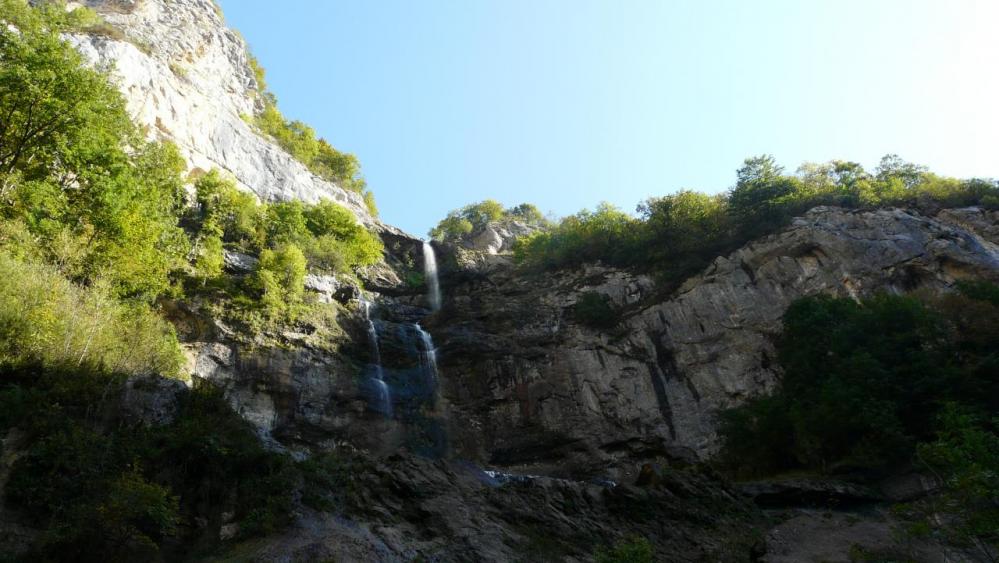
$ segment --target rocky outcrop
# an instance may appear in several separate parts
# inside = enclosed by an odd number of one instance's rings
[[[179,409],[181,398],[188,389],[186,385],[181,381],[154,376],[137,376],[126,381],[120,401],[120,407],[122,418],[127,421],[148,426],[160,426],[167,425],[173,422]]]
[[[210,0],[86,0],[83,4],[94,9],[124,36],[119,39],[103,35],[75,35],[70,38],[78,49],[94,63],[113,67],[129,109],[139,124],[146,126],[152,137],[174,142],[180,149],[191,171],[197,174],[216,168],[230,173],[242,188],[253,192],[262,200],[299,199],[310,203],[326,197],[350,209],[365,224],[383,226],[370,215],[360,195],[346,190],[317,176],[271,141],[258,133],[245,119],[260,110],[259,86],[249,64],[245,43],[239,35],[226,27],[220,9]]]
[[[511,251],[514,243],[518,238],[526,236],[536,232],[538,228],[523,222],[512,220],[489,222],[480,229],[470,234],[462,240],[461,245],[468,249],[492,255]]]
[[[357,469],[352,495],[342,500],[340,516],[306,511],[296,525],[282,535],[234,549],[240,559],[259,561],[370,561],[387,562],[421,560],[447,562],[482,561],[592,561],[593,553],[624,539],[637,536],[648,538],[656,552],[671,561],[748,561],[763,545],[758,530],[762,520],[755,508],[714,477],[697,472],[677,471],[668,473],[654,486],[572,481],[540,477],[502,480],[467,463],[432,461],[410,456],[395,456]]]
[[[954,210],[935,218],[903,210],[851,211],[825,207],[814,209],[782,232],[764,238],[716,261],[669,296],[659,296],[649,278],[595,266],[577,272],[528,276],[508,268],[485,273],[456,271],[445,279],[446,308],[429,326],[440,344],[445,397],[451,402],[452,446],[464,455],[496,464],[545,472],[604,472],[620,463],[620,471],[630,472],[635,459],[659,456],[707,457],[717,448],[715,413],[771,389],[778,379],[773,340],[780,330],[782,313],[794,299],[817,292],[857,298],[880,291],[903,292],[924,288],[943,291],[965,278],[999,279],[999,247],[988,239],[996,217],[976,209]],[[572,305],[587,291],[606,294],[622,314],[617,328],[593,330],[574,318]]]

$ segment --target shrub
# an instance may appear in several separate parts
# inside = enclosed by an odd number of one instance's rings
[[[523,266],[546,269],[578,267],[581,263],[597,261],[659,274],[660,280],[672,284],[701,269],[717,256],[734,250],[751,240],[785,227],[791,219],[818,205],[833,205],[855,208],[897,205],[934,212],[941,207],[979,205],[999,209],[999,184],[993,180],[943,178],[930,173],[923,167],[904,162],[895,155],[886,156],[873,175],[855,162],[837,161],[821,164],[804,163],[793,176],[786,174],[772,156],[764,155],[745,160],[737,172],[737,184],[727,193],[715,196],[684,190],[668,196],[648,199],[638,206],[640,220],[603,208],[594,213],[586,211],[564,218],[547,231],[522,240],[515,255]],[[474,223],[460,209],[448,215],[431,234],[435,239],[456,239],[475,229]]]
[[[612,547],[598,550],[595,555],[595,561],[598,563],[651,563],[655,561],[655,553],[652,544],[646,539],[639,536],[631,536],[615,543]]]
[[[375,214],[374,196],[367,188],[366,182],[361,175],[361,167],[355,155],[338,151],[325,139],[317,137],[314,129],[300,121],[288,121],[277,108],[277,99],[267,88],[264,69],[251,54],[247,59],[255,75],[259,92],[264,102],[264,108],[261,113],[253,118],[252,122],[260,131],[274,139],[277,144],[317,175],[327,180],[338,183],[344,189],[363,194],[368,208]]]
[[[292,244],[286,244],[274,250],[266,249],[261,252],[256,273],[257,286],[261,293],[261,302],[265,311],[272,316],[287,314],[293,315],[294,309],[301,301],[304,291],[304,280],[306,272],[306,260],[300,249]]]
[[[356,267],[373,264],[382,258],[383,246],[380,239],[361,225],[350,211],[326,198],[313,205],[296,200],[258,205],[253,196],[239,191],[231,180],[223,179],[215,170],[199,178],[195,185],[201,215],[193,222],[198,224],[199,235],[196,241],[196,271],[201,272],[197,260],[204,252],[213,252],[217,245],[213,240],[221,229],[221,240],[243,251],[252,251],[294,244],[304,254],[311,268],[348,274]]]
[[[922,465],[941,479],[943,487],[941,493],[915,505],[919,508],[918,515],[923,523],[957,545],[968,546],[981,553],[985,560],[995,559],[994,547],[999,541],[999,480],[999,418],[990,421],[950,403],[941,413],[935,440],[919,445],[918,458]]]
[[[594,211],[585,210],[564,219],[548,230],[543,230],[517,240],[514,246],[515,257],[521,264],[543,268],[574,267],[587,262],[602,261],[611,265],[626,266],[633,263],[636,255],[640,250],[638,235],[639,221],[609,204],[603,203]]]
[[[506,209],[498,202],[494,200],[489,199],[452,211],[429,232],[430,237],[438,241],[454,242],[475,231],[481,229],[491,222],[500,222],[517,221],[538,227],[547,226],[547,221],[535,205],[525,203]]]
[[[0,197],[12,203],[3,210],[6,219],[19,220],[44,244],[55,237],[85,239],[85,252],[79,253],[76,274],[91,281],[104,278],[119,295],[152,298],[170,289],[170,274],[183,269],[189,243],[177,224],[182,202],[182,159],[172,145],[145,142],[126,111],[124,100],[105,72],[92,69],[73,47],[59,37],[57,31],[66,27],[69,16],[59,14],[59,6],[47,3],[38,9],[28,9],[21,3],[8,0],[3,5],[5,19],[18,23],[18,30],[0,26],[0,111],[5,117],[5,134],[0,144]]]
[[[595,292],[584,292],[574,306],[573,311],[575,316],[578,321],[586,325],[594,328],[605,329],[610,328],[617,324],[619,317],[617,312],[611,304],[609,299],[606,295]]]
[[[232,512],[242,538],[277,531],[291,522],[298,489],[308,487],[309,495],[335,498],[344,481],[327,478],[325,473],[264,449],[252,428],[230,409],[220,391],[203,385],[182,396],[174,423],[156,427],[137,426],[113,419],[124,378],[84,365],[79,368],[57,369],[0,366],[0,431],[16,424],[25,437],[5,488],[6,499],[28,522],[46,530],[25,559],[94,561],[160,559],[159,547],[170,541],[174,558],[189,554],[193,546],[206,547],[202,521],[213,522],[219,512]]]
[[[993,414],[999,410],[997,373],[999,341],[999,306],[977,297],[999,291],[996,287],[972,284],[968,294],[921,300],[912,296],[879,295],[861,302],[822,296],[802,299],[794,303],[784,315],[784,331],[778,342],[778,355],[783,374],[780,387],[772,396],[754,399],[722,414],[723,457],[738,473],[765,474],[794,469],[806,469],[827,472],[853,468],[882,471],[911,459],[915,443],[933,437],[935,416],[948,401]]]
[[[202,230],[215,231],[220,229],[223,241],[230,243],[245,251],[257,250],[263,246],[266,235],[263,228],[265,223],[264,208],[258,204],[253,194],[238,190],[231,179],[225,178],[214,168],[195,182],[196,198],[201,214],[200,221]]]
[[[53,267],[15,258],[0,251],[0,363],[13,364],[38,361],[44,365],[73,365],[90,364],[125,373],[176,375],[181,365],[179,346],[172,326],[161,319],[145,303],[121,301],[115,298],[105,282],[86,287],[78,286],[65,278]]]

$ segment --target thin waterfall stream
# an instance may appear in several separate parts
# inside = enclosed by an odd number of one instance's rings
[[[359,298],[359,311],[364,320],[368,343],[369,359],[361,384],[370,410],[404,425],[416,425],[425,430],[436,425],[426,417],[431,416],[437,403],[437,392],[440,381],[437,352],[431,334],[416,321],[426,316],[427,312],[408,312],[405,305],[390,297],[380,297],[377,304],[362,294]],[[441,295],[434,249],[428,242],[423,242],[424,271],[427,288],[426,301],[432,311],[440,310]],[[427,443],[439,443],[438,436]]]
[[[434,346],[431,335],[417,323],[414,326],[420,338],[422,346],[421,357],[422,362],[425,368],[426,374],[430,384],[436,388],[438,381],[438,371],[436,353],[436,349]]]
[[[392,402],[390,389],[384,378],[384,370],[382,363],[378,333],[371,315],[371,302],[361,295],[360,300],[366,325],[372,364],[372,375],[371,380],[375,389],[376,400],[374,406],[376,410],[388,417],[392,417]]]
[[[437,264],[435,253],[432,245],[428,241],[423,241],[424,273],[428,291],[427,297],[432,311],[437,311],[441,308],[442,298],[439,282]]]

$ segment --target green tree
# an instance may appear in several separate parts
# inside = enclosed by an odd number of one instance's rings
[[[940,415],[940,428],[934,441],[922,444],[918,447],[918,459],[942,481],[943,489],[941,493],[932,497],[923,506],[922,517],[929,527],[942,532],[951,541],[960,545],[970,545],[988,560],[995,561],[999,555],[995,549],[999,539],[999,435],[995,432],[999,425],[999,418],[988,422],[955,404],[949,404]]]
[[[151,298],[169,289],[171,272],[182,268],[189,244],[176,223],[182,202],[181,175],[184,165],[176,149],[169,145],[145,142],[126,112],[124,101],[105,71],[89,68],[77,51],[57,34],[74,20],[49,3],[38,9],[25,9],[24,4],[8,0],[2,5],[4,20],[17,22],[18,29],[0,26],[0,112],[5,118],[0,121],[0,202],[6,218],[22,220],[35,235],[47,240],[82,241],[74,246],[87,249],[73,269],[75,274],[94,281],[98,276],[109,281],[121,295]]]
[[[676,276],[688,273],[704,266],[723,249],[728,239],[729,224],[725,198],[720,196],[710,196],[696,192],[684,190],[672,195],[649,199],[637,208],[643,218],[645,235],[648,239],[648,249],[649,259],[658,262],[661,270],[670,272]]]
[[[301,301],[304,291],[304,280],[306,273],[306,260],[301,250],[293,244],[284,244],[273,250],[265,249],[260,255],[256,273],[257,286],[261,292],[261,302],[265,311],[272,316],[285,315],[294,317],[296,307]]]
[[[516,221],[537,227],[548,227],[548,222],[537,207],[532,204],[525,203],[506,209],[498,201],[488,199],[452,211],[430,231],[430,238],[446,242],[454,242],[473,232],[477,231],[485,227],[488,223]]]
[[[233,243],[239,248],[245,251],[257,250],[263,246],[265,235],[263,229],[265,221],[263,211],[253,194],[238,190],[233,180],[224,177],[214,169],[195,181],[196,198],[201,214],[199,220],[202,228],[212,231],[221,230],[222,240]]]
[[[801,211],[803,206],[791,205],[800,201],[799,197],[804,190],[800,179],[783,175],[783,170],[770,155],[747,159],[737,173],[737,184],[728,196],[728,210],[737,222],[745,237],[752,238],[781,227],[795,213]]]
[[[999,361],[999,307],[983,297],[999,291],[974,283],[967,292],[932,299],[892,295],[877,296],[860,302],[817,295],[794,302],[783,317],[784,331],[778,342],[778,357],[783,373],[780,387],[772,396],[755,399],[722,414],[721,434],[725,437],[724,457],[741,472],[758,474],[800,468],[829,472],[844,469],[886,470],[911,458],[916,443],[933,437],[935,416],[946,402],[958,402],[968,408],[990,413],[999,412],[999,381],[995,376]]]

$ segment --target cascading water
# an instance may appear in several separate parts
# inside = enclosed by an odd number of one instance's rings
[[[436,311],[440,309],[442,299],[438,275],[436,259],[433,247],[429,242],[423,241],[424,273],[428,289],[428,300],[432,310]]]
[[[436,352],[431,335],[417,323],[414,326],[420,338],[422,346],[421,357],[421,362],[424,366],[426,375],[429,380],[428,382],[432,387],[436,387],[438,380],[438,372]]]
[[[388,417],[392,417],[392,402],[390,389],[384,378],[384,370],[382,364],[378,335],[374,322],[371,317],[371,302],[361,296],[360,301],[367,327],[367,332],[372,363],[370,382],[373,388],[375,397],[373,408]]]

